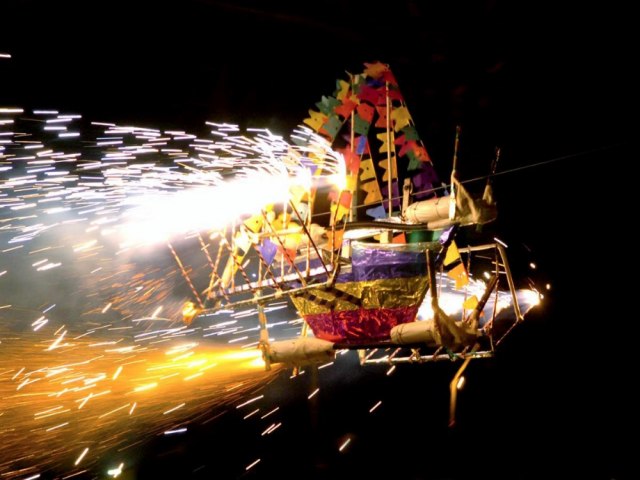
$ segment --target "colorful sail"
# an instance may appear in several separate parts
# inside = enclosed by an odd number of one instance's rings
[[[367,216],[379,217],[382,210],[370,207],[382,206],[388,214],[389,185],[391,185],[392,205],[396,209],[400,204],[400,185],[406,178],[410,179],[416,200],[433,196],[433,187],[438,181],[426,148],[420,139],[395,77],[387,65],[378,62],[365,65],[364,71],[357,75],[350,75],[349,81],[337,80],[337,87],[332,96],[323,98],[316,105],[318,110],[309,110],[310,117],[305,120],[305,124],[324,137],[345,157],[346,187],[358,205],[367,206]],[[349,212],[349,208],[335,202],[335,220],[340,221]]]

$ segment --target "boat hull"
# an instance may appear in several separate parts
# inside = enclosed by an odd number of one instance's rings
[[[308,290],[292,298],[295,307],[308,324],[316,337],[333,342],[352,343],[387,340],[393,327],[400,324],[414,321],[428,288],[428,279],[426,265],[426,250],[440,248],[438,243],[396,244],[366,244],[355,242],[352,246],[352,260],[351,271],[340,274],[334,286]]]

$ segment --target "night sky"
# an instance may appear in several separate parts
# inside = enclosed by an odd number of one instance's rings
[[[630,148],[637,135],[637,84],[630,73],[635,61],[630,13],[612,3],[591,7],[579,2],[424,2],[401,0],[379,5],[364,1],[282,2],[185,0],[178,2],[127,1],[93,2],[3,0],[0,5],[0,53],[11,53],[12,59],[0,59],[0,105],[53,109],[82,114],[85,119],[204,133],[207,119],[265,128],[286,136],[347,71],[359,73],[364,62],[382,61],[391,65],[419,132],[442,179],[449,175],[456,124],[462,127],[459,178],[467,179],[486,174],[496,146],[503,148],[498,172],[514,170],[494,179],[500,217],[492,230],[518,249],[525,244],[539,268],[535,275],[553,286],[543,307],[515,332],[494,360],[472,363],[462,395],[458,428],[447,430],[448,384],[453,366],[423,366],[400,369],[390,378],[381,370],[360,370],[355,364],[330,375],[322,394],[309,403],[305,398],[315,379],[309,378],[295,386],[279,379],[266,392],[287,406],[288,425],[263,453],[262,465],[248,476],[278,475],[287,478],[604,478],[637,478],[639,468],[624,437],[636,433],[630,385],[638,374],[632,371],[628,325],[636,322],[635,305],[626,301],[631,281],[621,279],[635,250],[624,231],[629,221],[630,193],[620,175],[627,178],[637,153]],[[196,431],[180,444],[153,440],[132,478],[156,478],[160,472],[203,478],[235,478],[243,474],[241,450],[257,442],[235,422],[226,419]],[[356,438],[348,454],[336,455],[336,442],[347,432]],[[386,399],[377,417],[357,413],[377,397]]]

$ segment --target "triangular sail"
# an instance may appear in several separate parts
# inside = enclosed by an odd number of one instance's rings
[[[400,186],[408,178],[416,200],[434,196],[433,186],[439,183],[427,151],[418,134],[395,77],[387,64],[377,63],[365,64],[364,72],[356,75],[350,75],[348,80],[338,80],[332,96],[324,97],[316,104],[317,110],[309,110],[310,116],[303,122],[317,133],[323,136],[344,156],[346,181],[342,198],[334,202],[336,211],[335,220],[339,222],[347,215],[364,218],[381,218],[389,215],[389,204],[394,211],[400,207]],[[357,211],[355,207],[364,206],[364,212]],[[347,204],[344,197],[348,197],[352,204]],[[391,190],[391,202],[389,202],[389,190]]]

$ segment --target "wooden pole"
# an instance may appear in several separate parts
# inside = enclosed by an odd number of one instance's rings
[[[392,214],[393,203],[392,180],[392,170],[391,147],[390,115],[391,114],[390,109],[389,84],[388,80],[385,84],[386,108],[386,131],[387,153],[387,171],[388,179],[387,183],[388,189],[388,217],[391,218]]]

